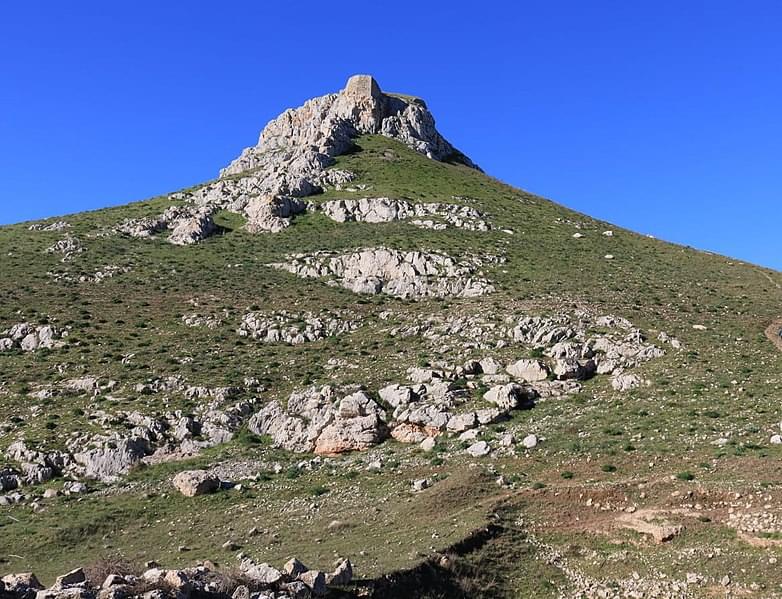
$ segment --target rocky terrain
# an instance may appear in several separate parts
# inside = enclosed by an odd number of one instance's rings
[[[0,497],[0,596],[14,599],[214,597],[240,599],[295,597],[782,597],[778,561],[782,555],[782,442],[780,313],[782,274],[634,234],[490,179],[437,132],[431,112],[421,99],[383,92],[369,75],[351,77],[345,88],[284,112],[213,181],[136,204],[0,228]]]

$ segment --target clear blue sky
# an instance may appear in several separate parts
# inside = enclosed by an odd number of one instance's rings
[[[645,233],[782,269],[782,2],[747,0],[468,2],[314,2],[84,1],[3,2],[0,18],[0,224],[129,202],[211,178],[245,146],[254,144],[263,125],[287,107],[340,88],[351,73],[372,72],[384,89],[424,96],[447,137],[494,176],[587,213]]]

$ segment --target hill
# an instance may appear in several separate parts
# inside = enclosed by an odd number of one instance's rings
[[[140,594],[155,588],[217,595],[258,591],[265,586],[259,563],[280,567],[292,556],[326,573],[349,557],[355,580],[329,579],[331,596],[605,597],[610,596],[710,597],[720,594],[779,597],[782,579],[774,566],[782,553],[780,394],[782,355],[772,342],[780,314],[782,274],[623,230],[490,178],[439,134],[423,100],[383,93],[373,78],[357,75],[340,93],[323,96],[282,114],[214,182],[125,206],[0,228],[0,450],[5,459],[0,475],[0,572],[34,572],[49,587],[67,570],[83,566],[90,583],[56,584],[50,595],[89,596],[109,572],[129,578],[110,593]],[[278,596],[307,595],[318,584],[293,585],[294,575],[271,584]],[[141,574],[151,560],[187,578],[189,586]],[[202,482],[193,498],[180,493],[192,471]],[[5,580],[9,597],[30,592]]]

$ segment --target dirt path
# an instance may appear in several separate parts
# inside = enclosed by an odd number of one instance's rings
[[[773,279],[768,273],[761,271],[761,274],[771,283],[778,289],[782,289],[782,285]]]

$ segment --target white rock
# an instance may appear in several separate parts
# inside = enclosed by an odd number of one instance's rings
[[[531,449],[536,447],[538,443],[538,439],[536,435],[532,434],[528,434],[530,435],[525,436],[522,441],[522,445],[527,449]]]
[[[220,486],[220,482],[219,478],[203,470],[192,470],[178,473],[173,479],[173,486],[185,496],[190,497],[211,493],[217,490]]]
[[[511,365],[507,366],[506,371],[513,377],[529,382],[536,382],[546,380],[549,374],[549,370],[545,364],[539,360],[533,359],[521,359]]]
[[[428,479],[420,479],[413,481],[412,486],[413,490],[417,492],[423,491],[431,486],[431,481]]]
[[[622,374],[612,378],[611,383],[613,389],[622,392],[628,391],[636,388],[641,385],[641,378],[634,374]]]
[[[436,439],[433,437],[428,437],[422,441],[419,446],[423,451],[430,452],[435,448],[436,444]]]
[[[478,441],[466,449],[467,453],[474,457],[482,457],[488,455],[492,449],[486,441]]]

